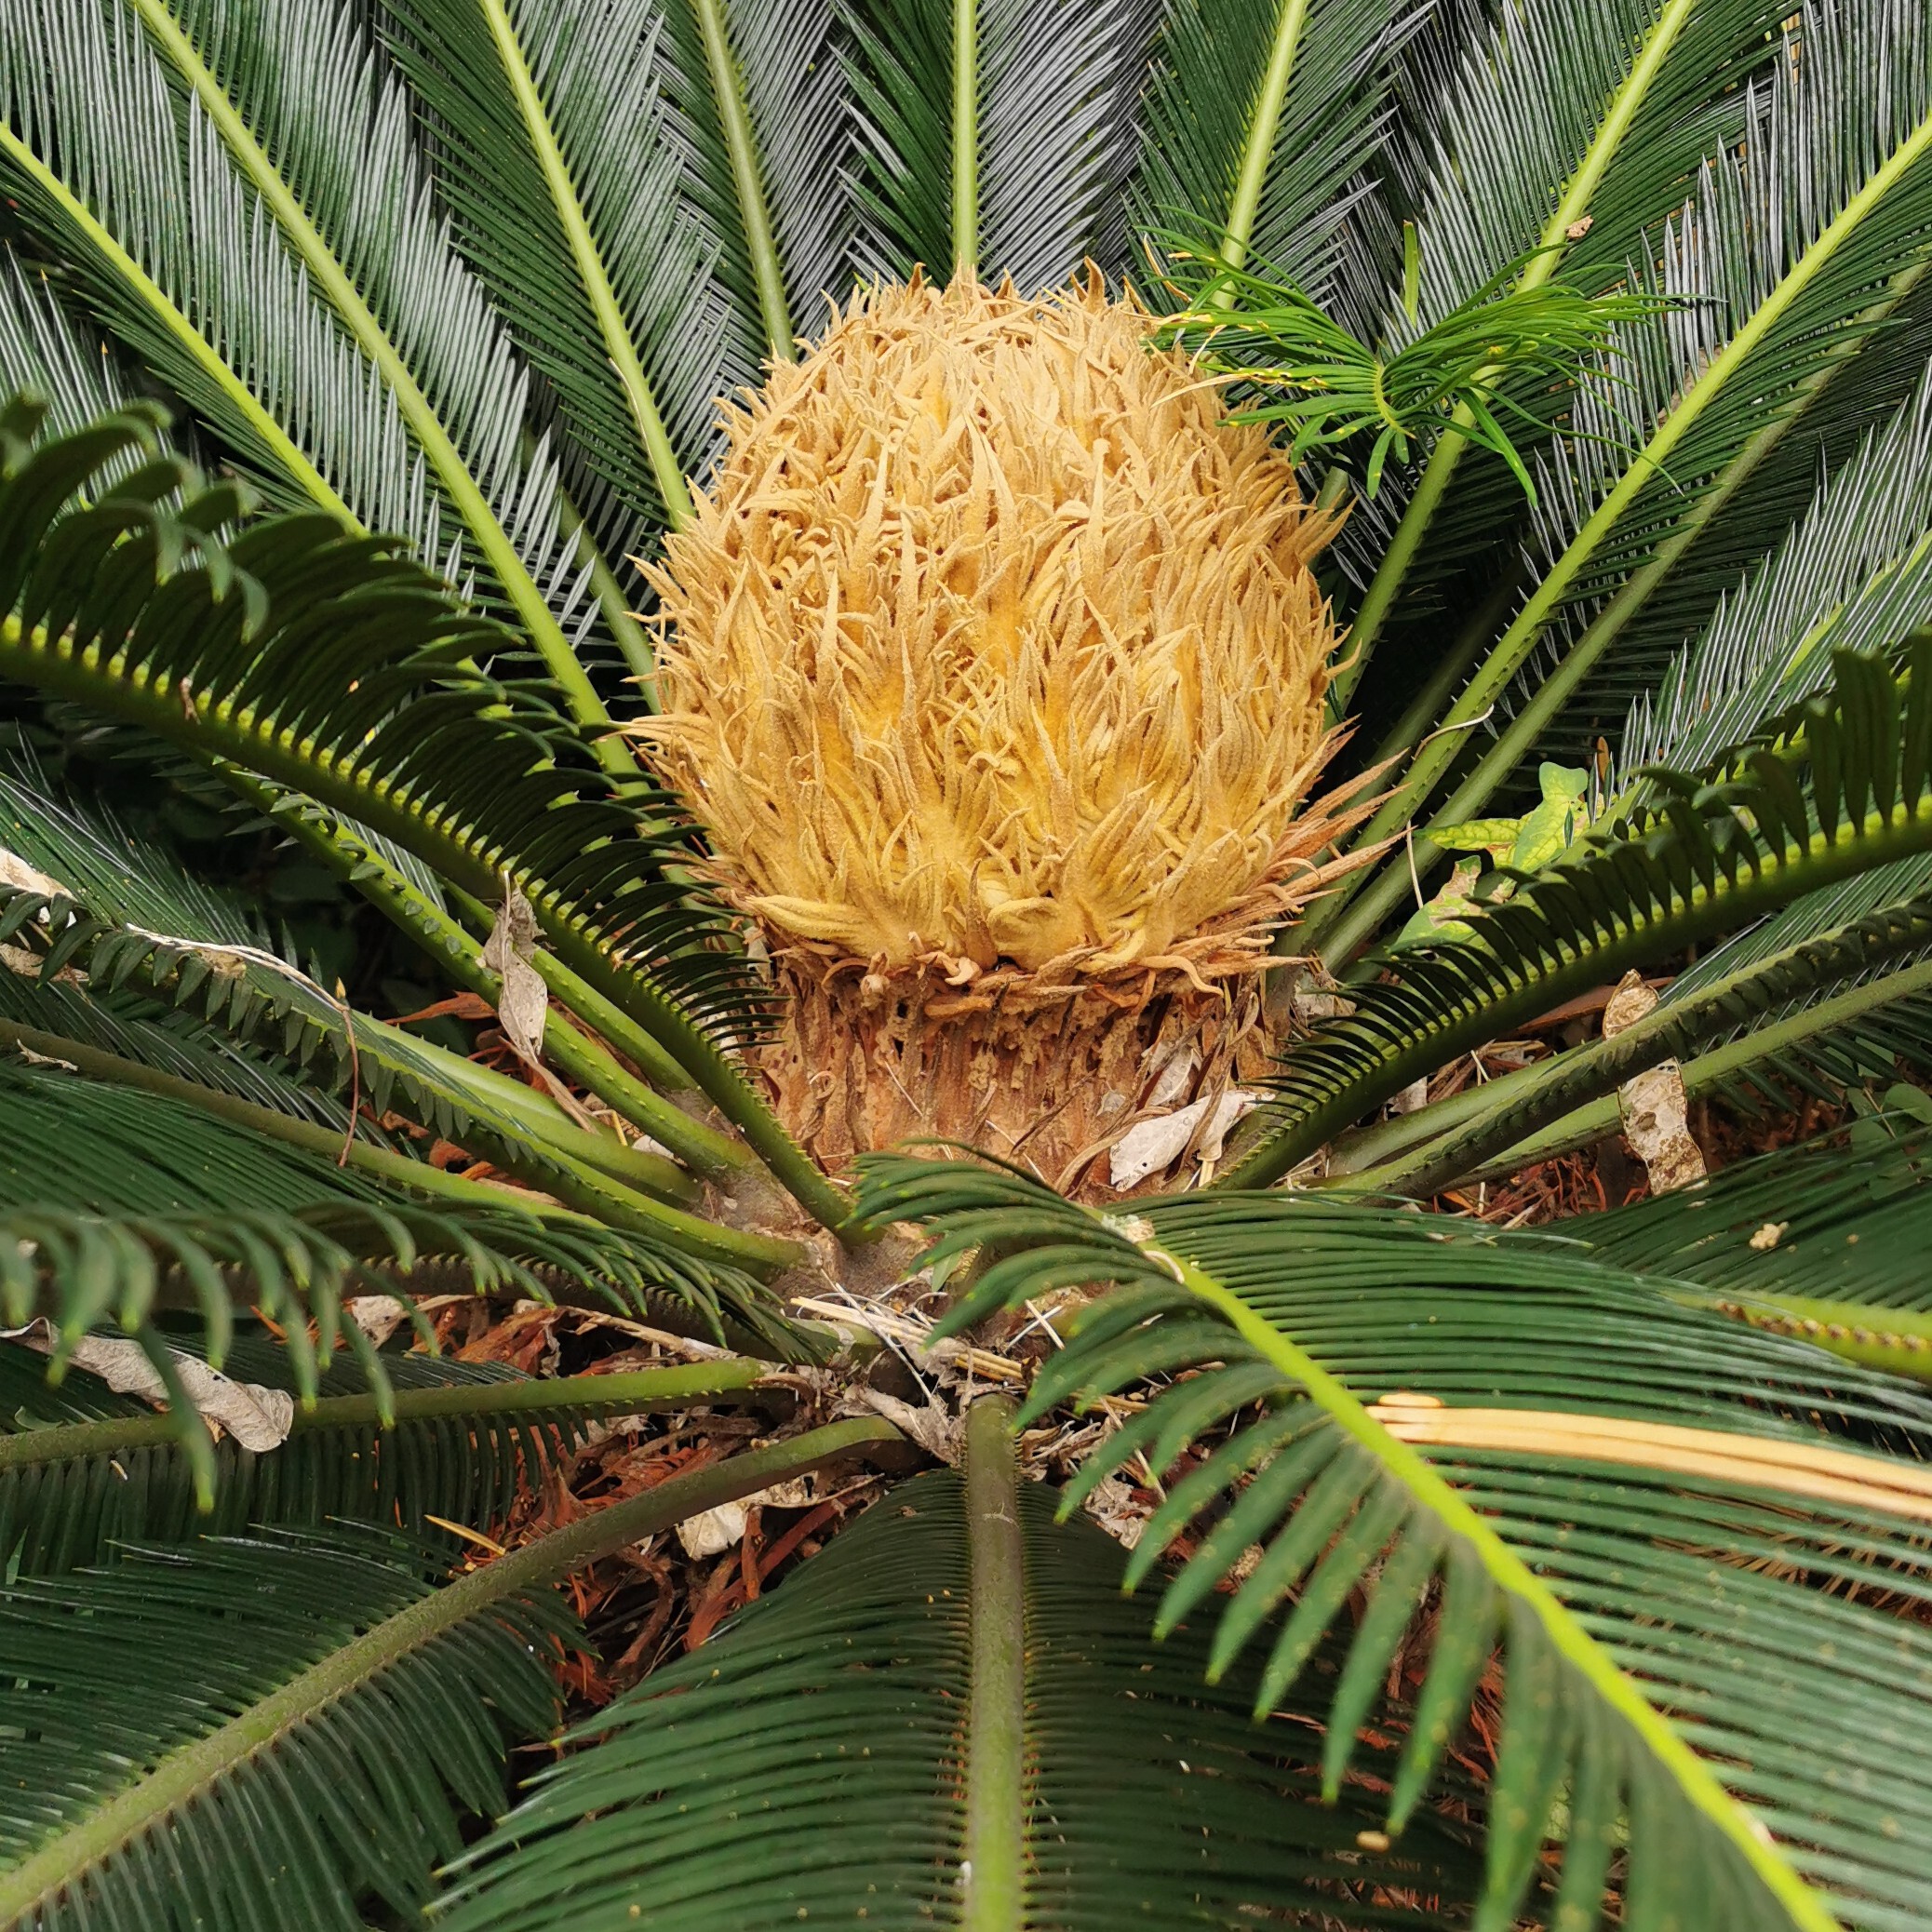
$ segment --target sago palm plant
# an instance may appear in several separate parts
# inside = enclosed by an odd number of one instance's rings
[[[1932,31],[1913,0],[0,0],[0,1925],[48,1932],[568,1927],[1355,1925],[1904,1932],[1932,1921],[1932,1403],[1923,1076],[1932,1050]],[[905,1444],[864,1402],[850,1338],[799,1316],[923,1271],[956,1334],[1023,1307],[1055,1340],[1022,1405],[973,1403],[947,1451],[720,1635],[560,1737],[565,1578],[703,1512]],[[1740,1108],[1781,1148],[1673,1193],[1531,1228],[1471,1214],[1483,1185],[1617,1134],[1640,1076],[1676,1067],[1675,1104]],[[531,1377],[436,1356],[420,1296],[602,1302],[712,1343],[691,1365]],[[591,1429],[694,1406],[742,1413],[742,1449],[477,1560]],[[395,1021],[356,946],[496,1017],[516,1078]],[[1074,1411],[1102,1418],[1065,1494],[1025,1482],[1013,1429]],[[263,845],[372,912],[296,927],[260,901]],[[1072,1513],[1126,1470],[1152,1500],[1131,1557]],[[383,1346],[344,1304],[369,1292],[407,1305]],[[1600,1027],[1604,994],[1646,969],[1666,984]]]

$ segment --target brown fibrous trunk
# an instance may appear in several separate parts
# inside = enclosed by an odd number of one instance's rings
[[[781,1020],[759,1062],[785,1124],[816,1160],[834,1172],[849,1167],[855,1154],[933,1139],[960,1144],[1014,1163],[1076,1198],[1119,1199],[1109,1178],[1109,1151],[1137,1120],[1207,1098],[1201,1127],[1206,1134],[1222,1094],[1264,1074],[1269,1061],[1257,976],[1252,973],[1209,981],[1167,968],[1057,986],[1019,971],[984,974],[964,986],[951,983],[935,966],[875,972],[798,948],[773,956]],[[1143,1186],[1177,1185],[1172,1169]],[[1191,1148],[1181,1173],[1197,1164]]]

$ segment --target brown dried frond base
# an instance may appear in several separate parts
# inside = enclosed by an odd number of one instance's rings
[[[783,1023],[761,1057],[782,1120],[817,1161],[837,1172],[859,1154],[928,1137],[964,1143],[1026,1168],[1064,1192],[1112,1200],[1107,1154],[1143,1113],[1162,1071],[1191,1048],[1200,1064],[1186,1080],[1162,1095],[1163,1111],[1263,1075],[1269,1059],[1257,977],[1253,972],[1212,981],[1171,967],[1058,986],[1019,970],[995,972],[958,986],[932,965],[871,973],[853,961],[832,964],[800,949],[774,959]]]

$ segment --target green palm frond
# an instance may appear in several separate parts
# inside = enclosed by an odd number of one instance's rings
[[[1501,1714],[1478,1927],[1514,1925],[1549,1834],[1563,1843],[1552,1922],[1597,1925],[1613,1858],[1622,1852],[1621,1923],[1630,1927],[1908,1926],[1932,1901],[1898,1822],[1925,1804],[1921,1771],[1898,1752],[1900,1700],[1925,1697],[1932,1653],[1915,1626],[1836,1590],[1846,1581],[1925,1599],[1924,1454],[1932,1407],[1898,1383],[1695,1308],[1567,1243],[1281,1196],[1174,1198],[1104,1219],[1013,1174],[968,1164],[876,1161],[865,1212],[932,1225],[934,1261],[990,1242],[995,1258],[946,1324],[1064,1285],[1108,1283],[1037,1381],[1027,1412],[1188,1370],[1090,1459],[1069,1500],[1138,1451],[1159,1475],[1199,1444],[1143,1536],[1128,1572],[1137,1581],[1190,1523],[1201,1540],[1163,1599],[1158,1629],[1196,1614],[1254,1542],[1264,1550],[1215,1620],[1211,1671],[1266,1644],[1255,1708],[1267,1712],[1295,1684],[1352,1590],[1375,1579],[1334,1691],[1323,1760],[1334,1789],[1394,1657],[1426,1601],[1437,1604],[1427,1670],[1389,1800],[1394,1832],[1410,1818],[1496,1649],[1502,1657]]]
[[[756,384],[765,361],[793,359],[798,337],[818,321],[822,298],[850,272],[841,247],[852,191],[845,165],[851,134],[842,22],[831,0],[792,7],[764,0],[678,0],[664,7],[667,87],[680,112],[680,139],[691,160],[687,187],[691,209],[712,256],[739,375],[723,393]],[[792,249],[780,248],[781,225]]]
[[[50,428],[56,433],[70,433],[121,409],[131,399],[128,387],[106,355],[96,332],[80,323],[55,293],[45,275],[27,267],[11,247],[0,248],[0,389],[10,395],[29,390],[46,402]]]
[[[315,1932],[360,1932],[365,1898],[413,1912],[431,1891],[431,1869],[461,1849],[461,1815],[497,1807],[507,1745],[546,1734],[556,1722],[557,1690],[544,1666],[572,1631],[547,1588],[573,1569],[697,1513],[886,1438],[882,1424],[846,1422],[669,1481],[445,1584],[441,1556],[369,1528],[266,1534],[129,1552],[99,1571],[13,1583],[3,1591],[10,1643],[0,1728],[0,1922],[38,1932],[188,1932],[210,1923],[275,1922]]]
[[[336,1000],[261,947],[176,931],[164,937],[76,912],[71,902],[0,892],[0,943],[42,937],[34,921],[45,917],[53,924],[46,955],[16,946],[27,959],[43,958],[40,973],[14,970],[0,985],[0,1020],[156,1067],[221,1093],[332,1127],[340,1136],[390,1145],[359,1110],[365,1103],[379,1117],[401,1109],[423,1130],[484,1155],[528,1184],[597,1212],[608,1182],[622,1201],[637,1194],[680,1208],[696,1199],[697,1183],[672,1161],[637,1150],[620,1131],[581,1125],[551,1096]],[[171,1006],[206,1023],[200,1026],[169,1026],[164,1016]],[[84,974],[87,990],[57,975]],[[675,1243],[677,1224],[666,1219],[663,1230]]]
[[[1769,718],[1812,694],[1828,678],[1831,648],[1884,649],[1932,621],[1932,369],[1925,369],[1905,404],[1825,483],[1774,555],[1722,602],[1695,644],[1683,650],[1657,685],[1634,704],[1621,734],[1620,752],[1625,767],[1696,765],[1751,734]]]
[[[1583,283],[1621,276],[1625,248],[1681,199],[1671,184],[1693,173],[1723,131],[1738,125],[1709,108],[1766,55],[1765,35],[1780,17],[1776,7],[1734,0],[1711,8],[1671,0],[1625,0],[1583,18],[1543,0],[1512,0],[1440,77],[1417,162],[1428,172],[1406,195],[1416,213],[1421,269],[1414,320],[1403,317],[1391,293],[1389,324],[1398,338],[1425,328],[1461,306],[1528,248],[1575,243],[1541,272],[1559,266]],[[1583,235],[1568,235],[1588,216]]]
[[[1687,301],[1622,332],[1610,373],[1575,392],[1570,436],[1544,457],[1528,553],[1531,589],[1498,637],[1479,639],[1481,665],[1414,758],[1394,794],[1360,836],[1367,843],[1407,824],[1451,771],[1471,726],[1490,716],[1539,649],[1556,654],[1528,699],[1417,835],[1418,867],[1439,856],[1427,833],[1483,814],[1496,788],[1529,756],[1545,726],[1615,639],[1622,624],[1668,577],[1670,564],[1764,457],[1807,396],[1907,290],[1932,208],[1932,36],[1912,7],[1807,9],[1802,36],[1774,76],[1743,93],[1751,114],[1740,154],[1707,162],[1683,211],[1641,248],[1633,286]],[[1347,887],[1303,927],[1303,941],[1337,960],[1354,951],[1408,892],[1407,861],[1383,870],[1342,914]],[[1865,83],[1884,46],[1885,85]]]
[[[157,1356],[156,1311],[184,1299],[206,1322],[213,1365],[222,1366],[237,1298],[253,1305],[287,1330],[300,1394],[313,1395],[319,1364],[343,1338],[382,1391],[382,1365],[340,1307],[344,1295],[392,1292],[437,1263],[468,1293],[519,1295],[544,1301],[564,1290],[632,1312],[667,1305],[689,1312],[720,1335],[727,1318],[757,1346],[793,1355],[801,1346],[749,1277],[730,1264],[687,1256],[654,1236],[516,1197],[396,1154],[357,1144],[351,1167],[337,1165],[341,1136],[320,1126],[279,1137],[261,1131],[252,1109],[234,1120],[164,1093],[91,1080],[60,1067],[0,1064],[10,1133],[0,1161],[0,1311],[13,1328],[45,1316],[57,1337],[57,1367],[82,1335],[109,1321]]]
[[[0,1544],[15,1576],[57,1575],[109,1560],[114,1548],[239,1535],[252,1527],[305,1528],[349,1521],[400,1527],[414,1537],[436,1538],[432,1518],[486,1531],[505,1522],[517,1496],[570,1456],[592,1421],[733,1397],[763,1373],[762,1364],[733,1361],[624,1374],[532,1380],[504,1367],[383,1352],[382,1391],[348,1351],[338,1351],[318,1373],[315,1402],[296,1408],[287,1441],[271,1452],[249,1452],[226,1436],[216,1444],[213,1496],[198,1496],[190,1459],[181,1449],[175,1421],[73,1369],[55,1390],[45,1386],[41,1356],[0,1343]],[[226,1352],[225,1374],[247,1384],[289,1389],[289,1357],[281,1346],[244,1335]]]
[[[1843,1135],[1752,1158],[1709,1178],[1694,1190],[1665,1195],[1592,1218],[1582,1233],[1593,1252],[1620,1267],[1696,1282],[1724,1309],[1758,1326],[1797,1335],[1850,1361],[1923,1380],[1932,1375],[1932,1303],[1924,1265],[1932,1196],[1925,1187],[1926,1136],[1923,1123],[1905,1121],[1896,1139],[1875,1120],[1869,1134],[1861,1124],[1848,1160]]]
[[[1746,1117],[1790,1110],[1796,1096],[1812,1095],[1832,1106],[1866,1104],[1872,1089],[1890,1091],[1902,1060],[1910,1069],[1932,1064],[1932,962],[1921,958],[1913,963],[1878,972],[1839,992],[1796,1002],[1790,1012],[1761,1017],[1724,1044],[1706,1047],[1680,1067],[1688,1101],[1723,1098]],[[1600,1144],[1621,1128],[1618,1097],[1610,1093],[1576,1107],[1474,1170],[1472,1179],[1494,1180],[1544,1161]],[[1388,1121],[1351,1137],[1337,1171],[1356,1174],[1469,1118],[1448,1100],[1429,1109],[1416,1133],[1403,1133],[1402,1121]],[[1483,1094],[1469,1113],[1511,1096]]]
[[[972,0],[868,0],[845,7],[851,39],[846,55],[859,145],[855,185],[863,226],[856,263],[862,275],[901,276],[920,263],[936,275],[949,275],[958,261],[954,204],[956,15],[973,18]],[[972,209],[966,247],[977,248],[977,209]],[[976,100],[976,74],[969,65],[966,77]]]
[[[421,1902],[428,1870],[461,1848],[460,1816],[495,1807],[506,1747],[554,1724],[557,1695],[543,1662],[570,1638],[570,1626],[545,1600],[507,1598],[461,1624],[438,1617],[411,1644],[401,1620],[411,1607],[432,1604],[436,1559],[373,1531],[265,1535],[126,1556],[105,1571],[14,1584],[6,1591],[10,1657],[7,1743],[0,1748],[10,1801],[0,1806],[0,1919],[41,1932],[79,1925],[161,1931],[269,1891],[288,1923],[356,1932],[356,1898],[372,1891],[404,1911]],[[276,1748],[260,1759],[236,1734],[245,1727]],[[195,1745],[225,1747],[204,1771]]]
[[[1724,757],[1697,774],[1652,773],[1658,802],[1643,803],[1474,916],[1472,940],[1397,955],[1392,980],[1364,989],[1357,1010],[1296,1047],[1263,1134],[1226,1178],[1232,1187],[1266,1185],[1410,1080],[1601,983],[1843,880],[1924,852],[1932,834],[1932,710],[1921,694],[1932,671],[1932,635],[1921,634],[1911,649],[1912,697],[1904,700],[1884,660],[1834,653],[1835,685],[1780,721],[1770,743]],[[1912,930],[1887,931],[1878,938],[1881,959],[1922,945]],[[1842,974],[1854,963],[1832,954],[1818,968]],[[1855,928],[1847,944],[1860,949],[1868,936]]]
[[[683,165],[669,139],[662,74],[663,10],[647,3],[614,7],[481,5],[476,0],[407,0],[393,8],[399,64],[435,119],[436,177],[455,213],[462,245],[513,328],[522,352],[556,390],[563,428],[594,477],[627,512],[624,538],[690,515],[686,474],[700,468],[712,436],[713,398],[749,378],[755,365],[709,313],[704,240],[682,216]]]
[[[1048,1493],[1015,1483],[999,1406],[973,1412],[965,1478],[940,1472],[907,1484],[690,1663],[659,1672],[609,1711],[475,1855],[438,1922],[455,1932],[520,1932],[624,1925],[639,1912],[677,1932],[789,1923],[796,1917],[1085,1932],[1134,1921],[1220,1926],[1284,1914],[1362,1926],[1422,1925],[1456,1910],[1470,1887],[1468,1853],[1431,1818],[1394,1852],[1366,1850],[1375,1800],[1354,1784],[1335,1808],[1319,1806],[1307,1731],[1287,1723],[1261,1731],[1247,1723],[1248,1684],[1201,1684],[1205,1638],[1188,1630],[1157,1649],[1118,1593],[1121,1554],[1092,1527],[1056,1528]]]
[[[718,1179],[742,1174],[758,1161],[744,1143],[720,1133],[646,1084],[651,1080],[670,1093],[686,1093],[689,1078],[649,1033],[607,1002],[601,1002],[554,960],[537,949],[531,962],[555,994],[581,1014],[592,1013],[597,1028],[637,1065],[638,1072],[620,1063],[613,1053],[552,1010],[545,1014],[540,1047],[543,1062],[597,1095],[697,1173]],[[502,976],[485,962],[479,939],[447,912],[432,874],[391,842],[302,797],[248,780],[232,770],[224,775],[241,796],[262,802],[265,815],[329,871],[368,899],[459,985],[500,1010],[504,996]]]
[[[1894,1086],[1888,1096],[1912,1099],[1917,1111],[1879,1111],[1821,1139],[1743,1161],[1689,1191],[1611,1211],[1584,1232],[1617,1264],[1668,1273],[1702,1290],[1704,1303],[1754,1326],[1802,1338],[1835,1356],[1914,1381],[1932,1381],[1932,1325],[1921,1286],[1924,1120],[1912,1090]]]
[[[1865,1080],[1881,1077],[1889,1085],[1902,1058],[1910,1069],[1932,1066],[1919,1007],[1931,978],[1924,952],[1908,950],[1853,977],[1845,990],[1857,1000],[1850,1012],[1831,1013],[1835,997],[1826,991],[1766,1012],[1757,1026],[1777,1029],[1777,1049],[1761,1067],[1744,1069],[1744,1080],[1769,1093],[1773,1078],[1834,1101]],[[1664,990],[1661,1002],[1670,1006],[1707,996],[1719,983],[1784,954],[1865,923],[1898,919],[1932,892],[1932,861],[1915,859],[1879,868],[1828,892],[1808,896],[1706,953]]]
[[[1858,1017],[1869,1025],[1871,1012],[1923,990],[1932,942],[1932,899],[1921,894],[1721,973],[1702,978],[1617,1034],[1521,1071],[1507,1092],[1484,1094],[1472,1118],[1409,1157],[1367,1169],[1354,1185],[1426,1198],[1475,1170],[1485,1167],[1584,1102],[1614,1092],[1637,1074],[1728,1035],[1796,1018],[1810,1036],[1798,1041],[1776,1035],[1780,1058],[1845,1050],[1845,1041],[1825,1027],[1831,999],[1859,990],[1869,996]]]
[[[1780,12],[1759,0],[1697,6],[1686,0],[1621,0],[1580,17],[1559,0],[1514,0],[1500,8],[1477,8],[1437,39],[1423,32],[1388,139],[1390,201],[1415,223],[1421,273],[1409,300],[1401,249],[1383,250],[1378,347],[1395,348],[1452,313],[1527,250],[1536,256],[1521,286],[1532,287],[1558,270],[1588,295],[1625,280],[1627,257],[1649,258],[1644,231],[1675,210],[1703,158],[1735,141],[1742,127],[1736,84],[1764,58]],[[1358,663],[1365,664],[1402,592],[1408,609],[1439,624],[1445,581],[1465,574],[1473,557],[1496,559],[1498,533],[1505,538],[1499,568],[1508,572],[1518,538],[1514,479],[1499,465],[1462,464],[1464,445],[1447,437],[1404,490],[1401,519],[1389,521],[1373,577],[1354,615]],[[1442,667],[1439,635],[1423,660],[1424,677]],[[1547,409],[1561,399],[1529,392],[1518,400]]]
[[[669,1161],[637,1153],[618,1134],[587,1132],[548,1096],[352,1009],[283,958],[236,899],[186,875],[165,850],[101,814],[0,766],[0,845],[71,892],[57,898],[0,887],[0,942],[40,962],[37,981],[20,966],[0,986],[0,1017],[126,1053],[114,1020],[142,1019],[117,992],[189,1010],[235,1040],[286,1064],[295,1080],[248,1079],[239,1096],[285,1107],[348,1131],[349,1106],[366,1098],[379,1117],[398,1107],[440,1137],[474,1145],[538,1187],[567,1192],[583,1166],[664,1201],[690,1204],[696,1186]],[[216,1080],[233,1093],[235,1073],[258,1071],[248,1056],[221,1054]]]
[[[985,275],[1012,278],[1024,292],[1062,285],[1089,257],[1105,257],[1118,247],[1116,218],[1121,186],[1136,155],[1136,110],[1160,7],[1149,0],[1089,0],[1079,6],[1041,7],[1024,0],[980,0],[978,26],[977,259]]]
[[[1875,439],[1896,434],[1932,365],[1932,284],[1920,265],[1902,278],[1910,285],[1872,330],[1849,332],[1839,356],[1805,394],[1799,410],[1769,426],[1752,463],[1737,476],[1719,510],[1704,513],[1686,543],[1671,548],[1669,570],[1620,624],[1618,634],[1542,734],[1546,754],[1571,764],[1588,761],[1599,735],[1619,753],[1618,723],[1660,702],[1659,687],[1670,688],[1686,647],[1743,595],[1745,583],[1761,581],[1769,557],[1787,548],[1799,521],[1809,523],[1838,492],[1825,489]],[[1875,514],[1890,500],[1880,493],[1871,502]]]
[[[1799,900],[1711,948],[1662,990],[1658,1010],[1622,1051],[1648,1063],[1678,1051],[1688,1098],[1723,1097],[1747,1115],[1789,1107],[1794,1093],[1842,1105],[1847,1094],[1932,1067],[1932,952],[1922,924],[1932,863],[1922,856],[1882,865]],[[1490,1178],[1595,1142],[1619,1128],[1618,1103],[1603,1083],[1618,1055],[1586,1046],[1555,1061],[1525,1067],[1461,1094],[1348,1134],[1329,1152],[1328,1174],[1367,1189],[1426,1189],[1432,1165],[1453,1149],[1456,1170]],[[1536,1104],[1533,1116],[1549,1123],[1505,1143],[1484,1126],[1564,1088],[1607,1095],[1550,1118],[1550,1107]],[[1496,1148],[1484,1156],[1468,1134]]]
[[[855,128],[843,54],[847,31],[838,0],[732,0],[720,7],[742,81],[758,178],[769,214],[789,316],[798,334],[811,334],[824,319],[825,298],[841,294],[852,275]]]
[[[104,322],[146,355],[161,346],[163,373],[186,375],[196,408],[214,403],[271,476],[368,529],[408,529],[423,560],[463,584],[473,576],[514,615],[572,716],[594,730],[608,718],[579,654],[597,612],[575,545],[561,526],[553,459],[524,454],[530,381],[486,295],[457,256],[414,152],[409,104],[398,84],[383,74],[352,9],[284,1],[266,8],[220,0],[101,0],[82,8],[16,0],[8,28],[9,155],[28,208],[43,210],[55,243],[81,241]],[[280,329],[234,356],[228,339],[262,320],[256,276],[279,286]],[[348,445],[379,421],[378,448],[350,469]],[[306,447],[318,435],[334,436],[343,454],[318,467]],[[384,496],[371,515],[370,481]]]
[[[1650,1044],[1688,1008],[1683,1076],[1688,1099],[1724,1098],[1747,1116],[1789,1108],[1794,1093],[1841,1105],[1848,1094],[1932,1066],[1932,964],[1918,924],[1932,879],[1932,863],[1922,857],[1881,866],[1794,904],[1717,946],[1663,988]],[[1508,1111],[1547,1080],[1565,1080],[1570,1055],[1517,1069],[1449,1098],[1343,1134],[1326,1155],[1329,1180],[1371,1191],[1418,1187],[1417,1150]],[[1609,1093],[1576,1107],[1464,1171],[1489,1179],[1596,1142],[1619,1130],[1619,1101]]]
[[[5,13],[0,75],[7,127],[0,136],[9,190],[27,220],[108,329],[221,436],[272,496],[288,504],[320,503],[348,521],[404,532],[435,565],[450,557],[451,535],[429,503],[397,409],[277,248],[251,248],[258,216],[196,116],[192,145],[179,131],[166,84],[128,17],[81,7],[60,16],[35,0],[17,0]],[[90,76],[57,97],[51,88],[61,49]]]
[[[863,273],[906,275],[917,262],[939,276],[968,271],[997,282],[1008,275],[1026,293],[1062,281],[1093,250],[1107,251],[1120,189],[1135,154],[1133,109],[1155,20],[1146,0],[1098,0],[1098,4],[1040,7],[1022,0],[863,0],[849,6],[852,87],[859,131],[860,204],[866,222],[856,261]]]
[[[149,499],[187,480],[178,465],[156,467],[145,496],[116,492],[86,509],[69,503],[69,492],[146,434],[131,417],[33,449],[35,411],[19,405],[7,421],[17,447],[0,488],[0,514],[14,517],[19,547],[0,563],[0,606],[14,613],[0,647],[0,672],[139,725],[199,757],[234,764],[316,799],[429,861],[450,884],[488,903],[514,885],[529,898],[551,952],[659,1042],[815,1214],[842,1219],[843,1201],[785,1136],[699,1017],[741,1030],[758,1020],[742,958],[719,946],[720,922],[690,884],[665,879],[691,852],[668,798],[650,824],[636,786],[620,790],[582,755],[564,722],[539,700],[475,670],[503,637],[493,622],[454,605],[435,580],[380,540],[352,537],[319,514],[258,524],[221,546],[209,535],[236,513],[233,490],[204,490],[169,514]],[[199,568],[167,572],[190,543]]]

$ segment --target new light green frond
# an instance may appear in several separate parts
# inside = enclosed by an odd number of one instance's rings
[[[1779,8],[1762,0],[1623,0],[1580,12],[1558,0],[1513,0],[1499,9],[1474,12],[1434,41],[1425,27],[1389,135],[1390,203],[1414,221],[1419,270],[1411,299],[1400,254],[1387,254],[1378,344],[1391,351],[1454,311],[1525,251],[1541,250],[1522,281],[1527,288],[1558,272],[1589,295],[1624,280],[1628,256],[1647,257],[1644,233],[1681,203],[1684,184],[1707,154],[1737,138],[1739,78],[1767,60]],[[1356,646],[1365,660],[1387,624],[1412,613],[1437,621],[1447,581],[1465,575],[1476,558],[1507,572],[1516,545],[1515,483],[1505,466],[1462,462],[1463,449],[1452,437],[1405,486],[1356,615]],[[1517,400],[1543,413],[1561,406],[1562,394],[1528,387]],[[1449,661],[1465,676],[1471,661],[1460,639]],[[1423,660],[1426,671],[1444,669],[1439,644]]]
[[[1209,372],[1239,389],[1232,421],[1281,424],[1295,457],[1353,444],[1365,495],[1377,495],[1387,466],[1405,464],[1448,433],[1502,457],[1534,505],[1536,490],[1512,436],[1528,417],[1501,397],[1505,385],[1567,384],[1600,365],[1617,325],[1656,313],[1669,299],[1633,291],[1590,298],[1558,283],[1513,288],[1536,258],[1521,258],[1473,293],[1470,301],[1386,357],[1330,319],[1311,299],[1270,266],[1258,273],[1234,267],[1216,254],[1192,260],[1182,254],[1170,271],[1189,302],[1164,328],[1161,339],[1188,351]]]

